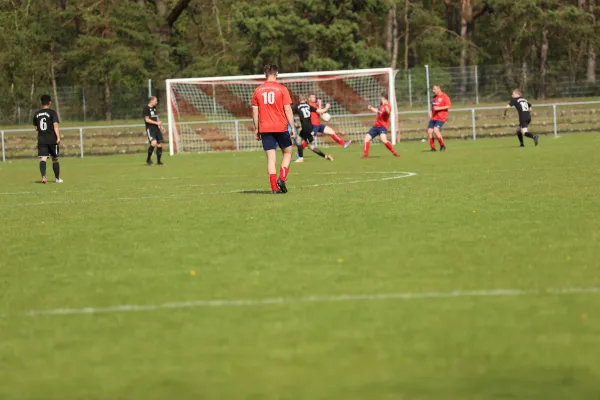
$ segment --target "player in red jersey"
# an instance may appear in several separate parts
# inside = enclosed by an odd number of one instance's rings
[[[430,146],[432,153],[436,151],[435,141],[433,137],[434,133],[440,145],[440,151],[445,151],[446,147],[444,143],[443,138],[440,131],[442,127],[447,120],[448,116],[448,111],[451,107],[451,101],[448,95],[443,92],[440,86],[436,84],[432,89],[434,96],[432,103],[432,110],[427,132],[428,132]]]
[[[387,135],[391,114],[391,107],[386,93],[381,95],[381,103],[378,109],[369,105],[367,108],[371,111],[377,114],[375,125],[370,129],[364,140],[364,153],[362,158],[368,158],[370,148],[371,140],[379,136],[382,142],[394,156],[399,157],[399,155],[395,150],[391,142],[387,141]]]
[[[331,136],[334,141],[345,148],[346,148],[352,143],[352,139],[345,142],[341,139],[331,127],[325,125],[320,123],[320,114],[328,111],[330,107],[330,104],[326,104],[325,107],[322,107],[322,101],[317,99],[316,94],[310,94],[308,105],[322,111],[319,113],[315,112],[311,112],[311,122],[313,126],[313,135],[320,133]],[[341,131],[340,134],[344,134]]]
[[[267,166],[272,193],[287,193],[286,181],[292,156],[292,139],[296,135],[289,91],[285,86],[277,82],[278,68],[276,64],[266,64],[263,68],[267,81],[257,87],[252,99],[254,128],[257,140],[261,140],[267,157]],[[276,173],[276,147],[282,148],[283,157],[278,179]],[[291,127],[289,132],[287,126]]]

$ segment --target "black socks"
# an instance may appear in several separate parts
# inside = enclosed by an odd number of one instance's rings
[[[303,149],[304,151],[302,144],[298,144],[300,145],[297,145],[298,152],[298,156],[299,158],[303,158]]]
[[[151,161],[151,157],[152,157],[154,151],[154,147],[152,146],[151,145],[148,149],[148,154],[147,161]]]
[[[55,177],[58,181],[60,174],[60,166],[58,160],[57,162],[53,162],[53,169]]]
[[[318,155],[324,158],[326,155],[321,151],[317,148],[315,147],[312,151]]]
[[[46,161],[40,161],[39,167],[40,169],[41,176],[44,177],[46,176]]]
[[[157,147],[157,159],[158,163],[161,163],[162,151],[162,147]]]

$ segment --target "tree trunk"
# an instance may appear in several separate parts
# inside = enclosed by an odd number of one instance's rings
[[[468,81],[468,71],[467,67],[469,62],[469,50],[470,40],[468,27],[472,20],[472,8],[470,0],[461,0],[461,16],[460,33],[462,45],[460,56],[460,77],[461,75],[459,93],[462,97],[466,94]]]
[[[539,92],[538,97],[543,100],[547,94],[546,80],[547,74],[547,60],[548,56],[549,44],[548,38],[549,30],[547,27],[543,27],[542,32],[542,44],[540,50],[540,81]]]
[[[393,14],[394,12],[392,6],[388,11],[387,21],[386,26],[385,47],[386,52],[391,55],[392,50],[393,36],[392,38],[393,32]]]
[[[219,11],[216,0],[212,0],[213,5],[213,9],[215,13],[216,25],[217,25],[219,37],[222,45],[223,53],[227,52],[227,48],[226,41],[223,34],[222,27],[220,21],[220,16]]]
[[[444,0],[445,9],[446,11],[447,33],[448,38],[452,38],[452,33],[454,30],[454,8],[453,1],[451,0]]]
[[[105,116],[105,120],[107,121],[111,121],[112,119],[112,114],[111,95],[111,91],[109,75],[108,71],[105,71],[104,76],[104,94]]]
[[[591,39],[588,43],[588,49],[587,72],[587,82],[592,83],[596,83],[596,53],[595,44]],[[588,11],[593,21],[593,25],[594,31],[596,26],[595,9],[595,0],[588,0]]]
[[[392,59],[391,68],[396,70],[398,55],[399,45],[398,30],[397,7],[395,1],[392,8],[393,15],[392,22],[393,27],[392,36],[393,47],[392,50]]]
[[[57,91],[57,86],[55,69],[54,54],[54,40],[51,44],[50,54],[51,53],[50,67],[51,73],[51,78],[53,90],[53,104],[54,108],[58,115],[60,121],[61,118],[60,111],[60,105],[58,96]]]
[[[404,47],[404,70],[408,72],[409,49],[409,35],[410,31],[409,16],[410,0],[405,0],[405,5],[404,20],[405,24]]]

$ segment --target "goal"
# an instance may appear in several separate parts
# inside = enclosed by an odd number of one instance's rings
[[[204,152],[228,150],[257,150],[262,148],[260,142],[256,142],[252,120],[252,108],[251,101],[255,88],[266,80],[264,75],[174,79],[166,80],[170,154],[181,152]],[[331,119],[327,122],[321,121],[324,125],[329,125],[345,139],[361,140],[375,122],[375,114],[367,110],[367,105],[378,106],[382,92],[388,92],[392,110],[390,121],[391,141],[396,144],[398,123],[394,81],[395,73],[391,68],[278,74],[278,81],[289,89],[293,104],[297,103],[300,94],[314,94],[325,103],[332,104],[330,109]],[[320,136],[317,138],[319,146],[326,146],[332,143],[328,137]]]

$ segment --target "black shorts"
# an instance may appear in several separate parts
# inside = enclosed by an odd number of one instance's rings
[[[155,141],[160,144],[160,143],[164,143],[164,138],[162,132],[159,130],[155,130],[147,128],[146,131],[148,138],[149,142]]]
[[[292,142],[290,134],[287,130],[284,132],[267,132],[261,133],[261,138],[264,150],[274,150],[278,147],[284,149],[292,146]]]
[[[38,144],[38,157],[50,157],[53,159],[58,159],[59,157],[59,145],[57,144],[51,144],[53,145],[45,144]]]
[[[300,138],[304,141],[305,141],[309,144],[311,144],[314,142],[314,138],[312,128],[308,128],[310,129],[302,129],[299,134]]]
[[[520,128],[528,128],[528,127],[531,122],[531,116],[526,116],[528,117],[521,117],[519,120],[519,124]]]

